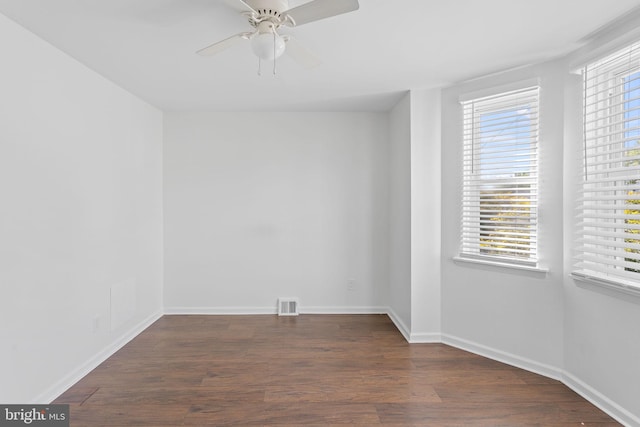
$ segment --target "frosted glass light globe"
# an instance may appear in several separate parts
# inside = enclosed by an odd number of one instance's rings
[[[273,61],[275,59],[281,56],[285,50],[285,42],[281,36],[270,32],[259,34],[252,38],[251,43],[252,50],[257,56],[263,60]]]

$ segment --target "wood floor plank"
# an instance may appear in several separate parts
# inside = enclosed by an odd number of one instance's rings
[[[62,400],[68,404],[73,405],[79,405],[83,404],[86,400],[98,391],[100,389],[97,387],[91,387],[79,385],[76,385],[65,392],[57,399]]]
[[[70,406],[70,424],[74,426],[93,427],[106,427],[151,426],[161,427],[170,426],[179,426],[183,425],[185,417],[188,413],[190,405],[164,405],[152,404],[148,405],[136,404],[112,404],[100,405],[84,404],[80,406]]]
[[[583,421],[597,423],[619,425],[605,414],[601,413],[597,416],[593,414],[587,418],[581,417],[561,409],[552,403],[523,402],[517,403],[493,402],[489,405],[482,402],[444,402],[440,404],[416,404],[412,403],[392,404],[381,404],[377,405],[382,425],[400,425],[473,426],[555,426],[571,424],[579,427]]]
[[[531,402],[533,397],[535,397],[535,402],[542,403],[574,402],[583,400],[579,395],[567,388],[554,385],[542,384],[526,385],[511,384],[502,386],[490,385],[457,385],[439,385],[434,388],[443,401],[463,402],[476,402],[488,404],[498,401],[503,402],[524,403]]]
[[[442,344],[408,344],[386,315],[305,315],[294,317],[262,316],[164,316],[53,402],[70,404],[71,425],[80,427],[113,426],[306,426],[510,426],[610,426],[619,425],[607,415],[559,382]]]

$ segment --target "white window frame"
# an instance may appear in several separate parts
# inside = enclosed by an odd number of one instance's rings
[[[634,80],[640,79],[640,42],[626,47],[583,67],[583,170],[578,203],[578,221],[576,225],[575,260],[572,276],[576,279],[634,293],[640,292],[640,244],[634,243],[636,237],[629,230],[640,230],[639,216],[630,212],[639,209],[629,209],[629,200],[640,200],[640,196],[636,199],[629,199],[640,191],[640,154],[634,154],[635,150],[640,150],[640,136],[629,137],[627,125],[631,122],[640,122],[640,100],[636,98],[629,100],[625,95],[640,90],[639,88],[626,88],[626,78],[634,76]],[[635,101],[638,105],[627,110],[627,104]],[[629,164],[629,153],[638,164]],[[637,115],[626,117],[633,110]]]
[[[538,153],[539,133],[539,85],[527,85],[516,88],[512,88],[490,95],[461,100],[463,112],[463,173],[461,242],[460,253],[456,260],[529,270],[547,271],[538,265],[538,184],[539,157]],[[501,130],[503,141],[497,141],[498,137],[492,138],[495,129],[487,118],[492,115]],[[498,230],[500,224],[510,215],[516,217],[511,226],[512,230]],[[502,206],[486,209],[487,205],[496,202]],[[528,138],[521,135],[522,129],[528,129]],[[493,230],[492,240],[488,240],[488,230]],[[500,114],[505,114],[506,120],[498,118]],[[522,168],[515,168],[515,164],[521,164]],[[522,120],[528,116],[528,124]],[[487,121],[481,125],[483,116]],[[485,203],[483,208],[481,201],[484,197]],[[522,197],[517,199],[518,190]],[[490,218],[488,214],[497,216]]]

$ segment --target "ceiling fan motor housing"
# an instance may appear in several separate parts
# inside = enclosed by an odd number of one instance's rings
[[[289,10],[289,0],[246,0],[246,3],[250,5],[258,14],[259,21],[266,18],[274,18],[278,20],[278,21],[282,20],[282,13]]]

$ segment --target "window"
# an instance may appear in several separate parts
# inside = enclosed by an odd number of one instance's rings
[[[579,216],[575,271],[573,276],[589,278],[605,282],[640,289],[640,42],[589,65],[583,69],[584,89],[584,130],[583,171],[579,209]]]
[[[537,210],[538,166],[537,161],[539,87],[534,87],[463,102],[464,125],[462,227],[461,257],[516,265],[537,266]]]

